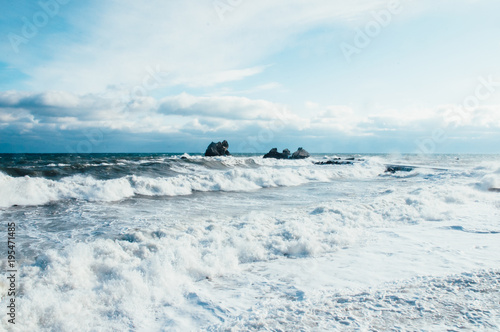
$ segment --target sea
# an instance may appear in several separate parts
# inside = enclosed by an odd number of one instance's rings
[[[334,154],[316,154],[301,160],[278,160],[243,154],[225,157],[207,157],[197,154],[0,154],[0,236],[2,277],[0,281],[0,331],[413,331],[500,331],[500,155]]]

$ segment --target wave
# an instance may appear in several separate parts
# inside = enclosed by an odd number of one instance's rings
[[[483,313],[496,309],[495,302],[487,300],[498,283],[499,275],[482,273],[473,278],[464,277],[419,279],[358,293],[348,290],[340,294],[329,291],[311,292],[322,277],[317,265],[337,259],[342,263],[341,254],[351,247],[355,253],[351,260],[356,262],[366,246],[388,230],[392,239],[400,237],[388,223],[409,224],[406,218],[427,219],[427,210],[435,210],[434,203],[443,192],[427,193],[425,201],[416,199],[410,204],[396,192],[376,196],[375,200],[355,204],[351,201],[339,201],[300,208],[284,209],[274,213],[251,211],[236,218],[229,216],[216,220],[205,218],[194,223],[189,220],[177,221],[174,228],[167,222],[150,229],[140,227],[124,230],[116,237],[72,243],[61,250],[48,249],[33,262],[22,266],[23,288],[17,299],[21,317],[31,317],[18,322],[21,330],[95,330],[101,328],[109,330],[128,330],[131,326],[139,330],[203,330],[207,324],[214,330],[230,329],[233,325],[243,329],[291,329],[307,319],[310,327],[316,322],[328,324],[324,330],[341,329],[347,321],[351,327],[387,329],[387,325],[373,325],[372,318],[383,313],[391,323],[402,312],[412,317],[419,313],[419,320],[406,322],[413,328],[424,328],[429,319],[442,319],[432,310],[422,310],[417,298],[425,298],[443,314],[450,303],[472,305],[476,291],[483,297],[478,303],[488,303]],[[358,262],[343,269],[350,278],[358,273],[363,280],[372,275],[364,270],[365,265]],[[379,250],[382,257],[370,254],[365,259],[375,260],[372,270],[394,250],[389,244]],[[340,315],[350,308],[360,315],[330,319],[332,312]],[[284,326],[279,322],[283,308],[288,311]],[[449,324],[454,324],[457,315],[449,311]],[[300,280],[311,280],[312,288],[306,289]],[[280,279],[271,285],[272,273],[279,273]],[[0,292],[6,293],[7,282],[0,282]],[[401,233],[401,243],[413,232]],[[338,275],[328,273],[328,280],[338,280]],[[421,228],[433,232],[431,224]],[[294,271],[296,279],[291,279],[290,269]],[[449,242],[442,248],[449,252]],[[416,250],[414,255],[422,256],[422,252]],[[253,288],[260,297],[252,295]],[[309,272],[301,272],[305,265]],[[252,305],[252,310],[241,310]],[[495,300],[500,296],[496,290]],[[454,250],[449,255],[458,255]]]
[[[261,212],[252,212],[241,219],[229,219],[222,223],[208,220],[193,224],[180,223],[175,227],[163,227],[152,231],[131,230],[116,239],[101,239],[85,242],[74,243],[61,250],[47,250],[31,264],[22,266],[23,280],[23,290],[16,300],[19,305],[20,314],[31,318],[19,321],[20,330],[93,330],[105,327],[106,330],[129,330],[131,325],[140,330],[199,330],[196,325],[186,327],[182,322],[193,324],[189,314],[190,308],[205,306],[198,299],[204,295],[201,287],[210,286],[207,282],[239,272],[246,267],[241,264],[290,257],[310,257],[326,251],[334,251],[356,241],[357,230],[348,229],[331,221],[335,216],[310,216],[298,210],[286,218],[277,218]],[[7,282],[0,281],[0,291],[5,294]],[[298,212],[303,218],[294,218]],[[204,319],[212,319],[201,313]]]
[[[41,205],[51,202],[72,199],[92,201],[117,201],[137,195],[152,196],[171,196],[188,195],[194,192],[222,191],[226,192],[237,191],[250,191],[268,187],[295,186],[312,182],[326,182],[345,177],[352,178],[361,178],[372,177],[383,172],[383,166],[379,165],[372,166],[359,164],[352,167],[323,168],[311,166],[307,167],[282,167],[234,168],[226,170],[190,170],[184,174],[166,177],[153,177],[138,175],[129,175],[118,178],[104,180],[81,174],[70,176],[55,180],[37,177],[12,177],[0,172],[0,207],[8,207],[16,205]]]
[[[91,201],[117,201],[138,195],[149,196],[171,196],[188,195],[194,192],[237,191],[250,191],[268,187],[295,186],[313,182],[329,182],[340,178],[357,179],[372,178],[382,174],[382,178],[404,181],[413,177],[444,181],[461,178],[472,179],[475,188],[484,191],[491,191],[495,188],[500,188],[498,163],[490,162],[483,162],[469,168],[439,169],[420,167],[408,172],[384,173],[387,159],[375,156],[364,157],[364,161],[349,165],[313,165],[314,161],[329,159],[328,155],[304,160],[285,160],[265,159],[260,156],[206,158],[202,156],[191,156],[186,154],[175,156],[153,156],[122,158],[117,156],[93,158],[62,157],[57,160],[5,163],[0,168],[0,207],[9,207],[15,205],[40,205],[63,200],[73,199]]]
[[[496,171],[489,173],[485,174],[487,175],[482,176],[481,180],[477,183],[476,182],[476,187],[481,190],[486,191],[496,191],[496,192],[500,191],[500,169],[499,167]]]
[[[110,179],[123,177],[130,174],[149,176],[170,176],[178,173],[182,174],[207,170],[225,170],[238,167],[245,168],[257,168],[261,166],[305,166],[310,165],[312,161],[282,161],[266,160],[260,157],[216,157],[190,156],[186,154],[182,156],[166,157],[146,157],[126,159],[113,158],[85,159],[66,158],[58,161],[52,160],[16,161],[0,163],[0,172],[13,177],[23,177],[27,176],[52,179],[56,180],[73,175],[90,175],[96,179]]]
[[[21,319],[17,323],[20,330],[151,330],[292,329],[298,326],[315,326],[319,329],[385,329],[402,315],[412,318],[401,323],[414,329],[426,329],[445,320],[446,326],[456,326],[457,318],[461,326],[472,328],[497,324],[490,316],[498,317],[498,272],[409,280],[407,284],[383,285],[373,290],[362,288],[363,293],[347,290],[338,294],[331,287],[342,284],[342,278],[364,281],[401,278],[425,266],[423,274],[446,268],[453,272],[462,271],[460,267],[451,268],[452,263],[460,260],[467,269],[497,264],[495,246],[498,229],[494,219],[483,216],[497,216],[496,196],[473,188],[470,184],[492,169],[478,170],[476,178],[457,181],[428,181],[421,176],[415,182],[392,175],[378,177],[384,170],[383,161],[372,161],[346,166],[318,166],[302,161],[284,162],[229,158],[220,162],[242,164],[211,169],[203,166],[204,158],[194,162],[180,162],[174,166],[184,171],[171,176],[148,177],[139,174],[104,180],[81,174],[55,180],[36,177],[13,177],[0,173],[0,203],[33,205],[68,199],[96,201],[114,201],[137,195],[186,195],[196,191],[246,191],[269,187],[298,185],[318,181],[335,181],[339,179],[368,180],[353,184],[349,181],[341,181],[324,189],[341,187],[346,195],[295,207],[277,203],[267,210],[250,205],[234,214],[222,209],[196,218],[197,213],[176,206],[172,214],[164,213],[172,207],[159,204],[146,215],[134,205],[121,213],[139,214],[129,221],[120,219],[113,228],[96,237],[85,235],[85,240],[76,242],[73,231],[61,248],[40,248],[36,255],[24,255],[29,261],[19,267],[23,285],[16,299]],[[102,206],[93,213],[81,209],[71,217],[75,223],[87,217],[97,223],[108,223],[107,206]],[[9,285],[0,280],[0,293],[5,295]],[[28,217],[23,226],[23,233],[29,235],[30,227]],[[465,241],[464,235],[479,237],[481,242]],[[44,234],[49,239],[64,237],[63,233]],[[458,317],[450,303],[465,314]],[[433,170],[423,170],[424,175],[434,174]],[[42,220],[53,223],[52,215]],[[4,329],[7,325],[5,318],[0,324]],[[40,238],[40,232],[28,240]],[[352,196],[353,187],[359,190]]]

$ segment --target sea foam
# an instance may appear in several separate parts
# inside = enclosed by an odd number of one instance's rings
[[[168,196],[189,195],[196,191],[248,191],[271,187],[286,186],[294,186],[312,182],[326,182],[341,178],[348,178],[373,177],[383,171],[383,166],[363,164],[339,168],[318,167],[314,165],[301,163],[293,167],[275,167],[281,163],[271,162],[266,162],[275,166],[261,166],[257,168],[250,168],[232,167],[226,170],[208,169],[190,169],[185,173],[170,177],[150,177],[138,175],[129,175],[115,179],[101,180],[81,174],[65,177],[59,180],[55,180],[38,177],[13,177],[0,173],[0,207],[7,207],[15,205],[39,205],[51,202],[69,199],[77,199],[91,201],[116,201],[137,195],[154,196]],[[243,161],[224,161],[233,166]]]
[[[376,329],[443,329],[498,330],[500,313],[498,306],[498,272],[491,269],[499,267],[498,193],[488,191],[499,173],[498,163],[478,165],[473,160],[466,166],[443,170],[424,168],[408,172],[384,173],[387,159],[370,157],[354,165],[313,165],[311,160],[285,161],[248,157],[212,158],[183,156],[190,159],[154,157],[154,172],[149,162],[124,159],[117,162],[129,165],[114,176],[97,178],[86,173],[55,178],[0,176],[0,217],[7,222],[15,222],[18,227],[16,243],[20,255],[17,329],[25,331],[57,331],[136,330],[141,331],[184,330],[333,329],[353,330]],[[0,279],[0,305],[7,306],[7,282]],[[156,176],[155,171],[164,168],[175,170],[171,176]],[[5,314],[0,321],[0,331],[9,327]],[[8,208],[16,204],[36,207]],[[6,270],[6,259],[0,266]],[[39,206],[50,202],[62,203]]]

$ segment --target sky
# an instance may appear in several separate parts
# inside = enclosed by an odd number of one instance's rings
[[[203,152],[211,141],[227,140],[232,153],[264,153],[273,148],[294,150],[298,147],[317,153],[500,153],[500,2],[495,0],[238,0],[134,1],[130,0],[86,1],[67,0],[13,1],[0,0],[0,153]]]

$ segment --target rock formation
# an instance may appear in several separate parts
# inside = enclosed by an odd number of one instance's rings
[[[205,156],[226,156],[231,155],[229,151],[228,150],[228,143],[225,139],[224,141],[215,143],[216,142],[211,142],[211,143],[207,148],[205,154]]]
[[[310,157],[310,155],[306,150],[301,147],[299,147],[297,151],[292,154],[291,159],[304,159]]]
[[[282,153],[278,152],[277,148],[273,148],[262,158],[267,158],[284,159],[288,159],[290,155],[290,151],[288,149],[284,149]]]

